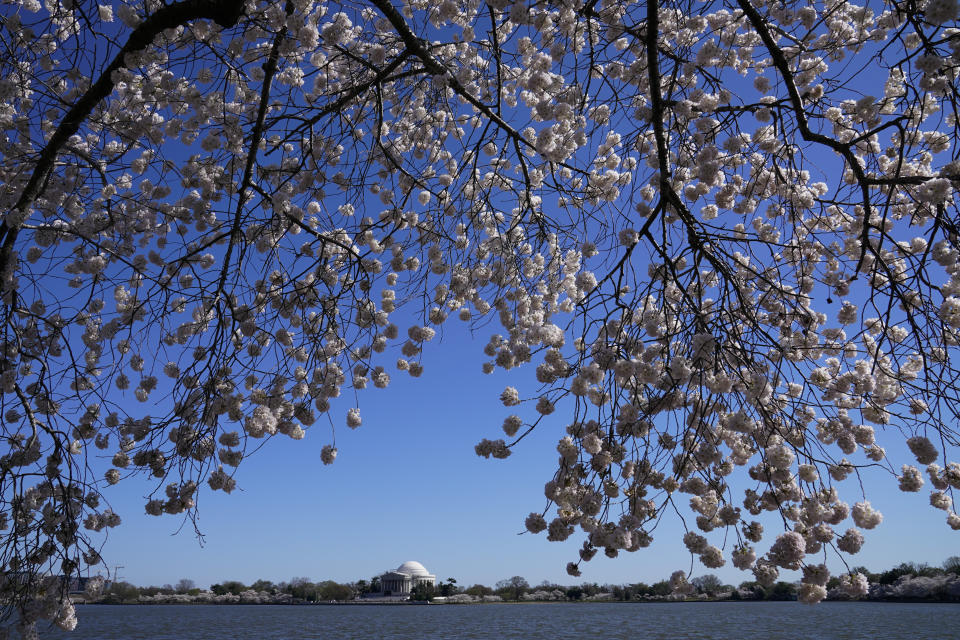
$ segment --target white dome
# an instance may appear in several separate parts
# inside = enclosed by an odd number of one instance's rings
[[[424,566],[418,562],[414,561],[407,561],[400,565],[396,570],[396,572],[414,576],[425,576],[430,575]]]

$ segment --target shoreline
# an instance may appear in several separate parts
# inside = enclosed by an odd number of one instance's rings
[[[708,599],[704,598],[688,599],[660,599],[616,600],[612,599],[559,601],[555,600],[453,602],[402,601],[388,602],[366,601],[362,600],[309,602],[213,602],[200,600],[189,602],[161,601],[147,602],[107,602],[97,601],[89,602],[81,599],[71,600],[74,605],[96,606],[105,605],[130,606],[138,605],[149,606],[254,606],[298,607],[303,606],[463,606],[488,605],[537,605],[606,604],[629,605],[664,604],[733,603],[757,603],[798,602],[798,599]],[[825,600],[817,604],[854,603],[867,603],[884,604],[888,603],[911,604],[960,604],[960,599],[897,598],[881,599],[839,599]]]

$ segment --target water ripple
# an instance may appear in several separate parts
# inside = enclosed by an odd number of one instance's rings
[[[66,640],[340,640],[364,639],[405,640],[498,640],[502,639],[553,640],[599,638],[607,640],[868,640],[940,640],[959,637],[955,623],[960,613],[960,604],[865,603],[824,603],[811,607],[792,602],[733,602],[725,603],[557,603],[405,606],[350,605],[288,606],[252,605],[172,605],[78,606],[80,625],[73,634],[50,630],[41,636]]]

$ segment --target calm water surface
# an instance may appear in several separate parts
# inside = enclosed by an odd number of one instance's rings
[[[304,640],[403,640],[458,639],[495,640],[503,638],[542,640],[591,638],[653,640],[947,640],[960,638],[960,604],[842,603],[823,603],[813,607],[791,602],[725,603],[605,603],[446,605],[411,606],[341,605],[301,606],[237,605],[224,606],[182,605],[95,605],[78,607],[79,625],[75,633],[49,632],[41,636],[73,640],[254,640],[277,639]]]

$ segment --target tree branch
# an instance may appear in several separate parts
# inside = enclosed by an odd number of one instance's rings
[[[264,77],[260,95],[257,116],[251,136],[249,151],[246,158],[244,172],[240,185],[237,191],[237,203],[229,243],[226,251],[216,294],[217,298],[222,293],[230,268],[230,261],[232,253],[239,239],[241,232],[242,211],[247,199],[247,190],[250,188],[257,154],[265,127],[266,114],[269,107],[270,90],[279,65],[280,47],[286,36],[288,29],[285,23],[280,31],[275,35],[267,61],[263,65]],[[287,16],[293,14],[293,4],[288,0],[285,7]]]
[[[124,67],[127,56],[150,46],[158,35],[168,29],[172,29],[197,19],[211,19],[224,28],[234,26],[242,15],[244,2],[240,0],[184,0],[177,3],[164,6],[148,17],[133,30],[125,44],[95,82],[68,111],[40,153],[33,171],[19,198],[0,225],[0,238],[3,244],[0,248],[0,274],[6,273],[9,267],[13,247],[21,226],[28,216],[29,209],[38,198],[60,152],[99,103],[112,93],[116,84],[113,73]]]
[[[772,37],[766,21],[748,0],[737,0],[738,4],[762,40],[783,80],[788,92],[790,104],[803,139],[821,144],[830,148],[842,156],[854,174],[860,187],[864,208],[864,224],[861,236],[861,253],[855,271],[859,271],[869,245],[869,233],[872,208],[870,203],[868,179],[856,156],[849,146],[829,137],[811,130],[803,106],[803,101],[794,81],[788,62],[781,48],[777,46]]]
[[[412,32],[401,15],[388,0],[370,0],[372,4],[380,10],[397,31],[408,51],[420,58],[427,70],[434,75],[443,77],[445,82],[461,97],[475,107],[485,116],[493,122],[513,139],[532,149],[533,145],[493,110],[467,91],[455,76],[451,74],[449,69],[436,60],[424,46],[423,41]]]

